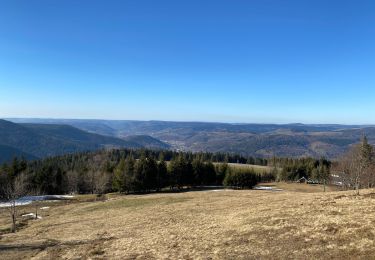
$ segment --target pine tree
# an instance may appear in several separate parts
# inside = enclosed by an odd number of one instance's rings
[[[130,191],[134,190],[134,177],[135,165],[135,161],[132,155],[128,155],[125,161],[124,171],[123,178],[122,186],[122,190],[128,193]]]
[[[204,181],[205,168],[203,163],[200,158],[195,158],[192,162],[193,180],[193,185],[202,185]]]
[[[124,176],[125,168],[125,160],[122,158],[117,166],[114,171],[113,182],[113,189],[116,191],[122,192],[124,191],[123,186],[124,188],[124,180],[125,174]]]
[[[370,165],[373,160],[374,155],[373,151],[373,147],[368,143],[368,140],[366,136],[365,135],[362,139],[360,151],[361,155],[361,164],[364,169],[367,169]]]
[[[167,169],[167,165],[165,161],[164,160],[164,156],[162,153],[159,158],[158,168],[157,170],[156,187],[157,191],[160,191],[163,187],[167,186],[168,182]]]
[[[369,171],[370,167],[373,162],[374,158],[374,154],[373,147],[369,144],[366,136],[363,136],[359,149],[359,162],[358,169],[359,167],[356,177],[356,184],[357,196],[359,193],[359,188],[361,180],[365,175],[369,173]]]
[[[212,162],[208,162],[204,164],[204,172],[203,179],[202,181],[204,185],[211,185],[215,183],[216,179],[216,173],[214,165]]]

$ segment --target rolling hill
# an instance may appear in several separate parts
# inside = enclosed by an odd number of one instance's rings
[[[0,145],[0,163],[6,162],[11,160],[15,157],[21,158],[22,157],[28,160],[35,160],[39,158],[25,152],[19,150],[15,148],[4,145]]]
[[[187,122],[147,121],[116,120],[42,119],[11,119],[12,121],[21,123],[66,124],[93,133],[127,139],[131,135],[148,135],[170,145],[173,149],[189,151],[230,152],[259,157],[270,157],[274,156],[289,157],[300,157],[304,156],[336,158],[346,151],[350,146],[359,141],[363,134],[367,135],[370,143],[375,144],[375,127],[355,125],[337,125],[333,124],[325,125],[318,124],[314,125],[294,124],[237,124],[221,123]]]
[[[97,150],[103,148],[121,148],[119,147],[133,148],[152,147],[156,149],[163,149],[168,148],[168,145],[154,138],[146,136],[129,136],[124,140],[119,138],[91,133],[79,129],[69,125],[53,124],[39,124],[31,123],[17,124],[4,120],[0,120],[0,162],[8,160],[15,155],[24,155],[24,157],[32,159],[83,151]]]

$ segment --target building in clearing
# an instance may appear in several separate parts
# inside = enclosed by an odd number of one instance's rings
[[[300,183],[307,183],[308,180],[304,177],[303,177],[299,179],[295,182]]]

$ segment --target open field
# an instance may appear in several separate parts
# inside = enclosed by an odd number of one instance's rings
[[[272,167],[266,166],[255,165],[249,164],[232,163],[229,163],[227,164],[231,167],[238,168],[243,168],[247,169],[252,168],[252,169],[261,171],[261,170],[265,171],[269,171],[272,170]]]
[[[267,173],[272,171],[272,167],[268,166],[264,166],[248,164],[232,163],[228,163],[228,164],[231,168],[244,169],[253,169],[255,172],[260,173]],[[214,163],[214,165],[219,165],[223,163],[221,163]]]
[[[67,258],[100,259],[266,259],[274,258],[305,259],[315,258],[358,259],[374,258],[375,192],[371,190],[364,190],[358,198],[351,192],[298,192],[307,184],[280,184],[286,190],[279,192],[247,190],[222,190],[190,192],[185,193],[115,196],[104,202],[89,202],[93,197],[84,197],[81,202],[77,201],[66,204],[53,203],[43,219],[30,221],[28,225],[15,234],[3,234],[0,239],[0,254],[2,259],[20,259],[24,258],[45,259]],[[0,225],[4,226],[8,220],[6,213],[2,208]]]

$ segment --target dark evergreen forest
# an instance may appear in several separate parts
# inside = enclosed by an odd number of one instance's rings
[[[160,191],[166,189],[176,191],[192,187],[213,186],[226,186],[236,188],[251,188],[259,182],[295,180],[302,177],[320,179],[325,174],[329,172],[330,162],[324,159],[318,160],[310,158],[297,159],[279,158],[264,159],[260,158],[246,157],[236,154],[214,153],[200,153],[139,149],[125,149],[115,150],[102,150],[94,152],[85,152],[48,158],[40,160],[28,161],[22,158],[14,158],[10,163],[2,165],[0,169],[0,187],[12,186],[16,177],[21,176],[27,190],[40,194],[95,193],[99,194],[111,192],[136,193],[142,193]],[[231,163],[267,166],[269,170],[259,171],[250,168],[232,167]]]

